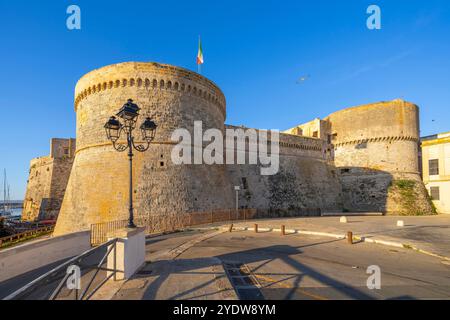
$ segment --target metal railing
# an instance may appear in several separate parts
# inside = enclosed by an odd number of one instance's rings
[[[156,233],[171,232],[184,229],[189,227],[220,222],[242,220],[252,219],[256,217],[256,209],[228,209],[224,210],[218,210],[203,212],[195,212],[179,214],[152,215],[145,217],[139,217],[135,218],[135,224],[140,227],[145,227],[147,235]],[[116,230],[126,227],[128,223],[128,220],[117,220],[108,222],[93,224],[91,226],[91,245],[95,246],[105,242],[108,238],[108,234]]]
[[[53,232],[54,228],[54,225],[51,226],[41,227],[12,235],[5,237],[0,238],[0,248],[8,246],[12,243],[17,242],[19,242],[27,238],[32,237],[38,235],[45,235]]]
[[[36,279],[8,296],[3,300],[89,300],[98,290],[102,286],[113,277],[115,278],[117,273],[116,264],[116,246],[118,239],[113,239],[76,257],[72,258],[46,273]],[[108,268],[108,257],[112,252],[114,256],[113,268]],[[67,285],[68,281],[74,279],[74,277],[78,277],[75,282],[77,284],[75,288],[71,288]],[[79,270],[79,274],[73,273],[74,267]]]

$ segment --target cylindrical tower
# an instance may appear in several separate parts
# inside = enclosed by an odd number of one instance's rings
[[[414,214],[408,211],[417,210],[417,212],[430,213],[432,209],[427,198],[420,176],[418,166],[419,110],[416,105],[402,100],[394,100],[387,102],[383,102],[345,109],[332,114],[325,119],[329,125],[330,140],[334,146],[334,152],[335,164],[340,174],[343,189],[345,209],[353,211],[377,211]]]
[[[333,136],[333,143],[335,147],[335,163],[337,167],[363,167],[386,171],[392,173],[409,173],[418,174],[419,111],[416,105],[400,100],[389,101],[345,109],[331,114],[327,119],[330,123]]]
[[[103,126],[110,116],[115,114],[128,99],[133,99],[141,109],[138,124],[147,116],[153,117],[158,125],[155,141],[146,153],[135,153],[133,173],[136,216],[145,216],[151,214],[175,213],[228,208],[233,208],[233,194],[223,165],[174,165],[171,160],[171,152],[174,145],[170,138],[174,129],[185,128],[193,135],[194,121],[203,121],[203,129],[216,128],[223,131],[226,114],[226,104],[224,95],[218,87],[203,76],[179,67],[155,63],[128,62],[108,66],[92,71],[80,79],[76,86],[75,95],[75,110],[77,114],[77,147],[75,159],[55,231],[56,235],[89,229],[90,225],[94,223],[126,219],[128,215],[128,163],[126,153],[119,153],[113,149],[111,142],[107,140]]]

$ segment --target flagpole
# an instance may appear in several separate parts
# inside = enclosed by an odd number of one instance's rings
[[[201,74],[201,64],[200,62],[199,64],[197,60],[198,68],[198,73]],[[199,34],[199,47],[200,49],[201,41],[201,37]]]

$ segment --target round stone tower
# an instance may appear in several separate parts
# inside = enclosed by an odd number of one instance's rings
[[[152,117],[158,125],[155,140],[148,151],[144,153],[135,153],[133,170],[134,188],[135,216],[146,216],[150,214],[176,213],[231,208],[234,204],[232,187],[228,180],[225,165],[174,165],[171,160],[171,153],[175,142],[171,141],[172,132],[176,129],[183,128],[188,130],[193,137],[194,121],[203,121],[203,129],[216,128],[223,131],[226,114],[226,104],[224,95],[216,85],[204,77],[188,70],[164,64],[128,62],[108,66],[92,71],[80,79],[75,88],[75,110],[77,114],[77,146],[76,155],[55,231],[55,235],[90,229],[90,224],[102,222],[128,219],[128,163],[126,153],[119,153],[113,149],[111,142],[107,140],[103,126],[110,116],[115,115],[128,99],[132,99],[141,108],[138,126],[148,116]],[[140,131],[135,129],[135,134],[140,138]]]
[[[432,213],[432,209],[420,176],[418,162],[419,132],[419,110],[416,105],[402,100],[395,100],[387,102],[383,102],[350,108],[335,112],[326,118],[329,126],[330,139],[334,146],[334,154],[335,164],[339,171],[343,189],[345,209],[352,211],[378,211],[408,214]]]
[[[335,163],[337,167],[363,167],[386,171],[392,173],[404,173],[419,174],[418,163],[419,119],[419,111],[416,105],[400,100],[389,101],[349,108],[333,113],[326,120],[330,121],[335,149]]]

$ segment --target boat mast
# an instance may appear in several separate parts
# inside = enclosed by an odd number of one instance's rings
[[[3,190],[3,211],[6,212],[5,200],[6,198],[6,181],[5,183],[6,177],[6,169],[4,169]]]
[[[3,202],[3,210],[6,215],[7,206],[6,203],[7,190],[6,183],[6,169],[4,169],[4,184],[3,189],[4,193]]]
[[[11,209],[11,205],[10,190],[10,185],[8,182],[7,186],[7,190],[6,207],[9,212]]]

